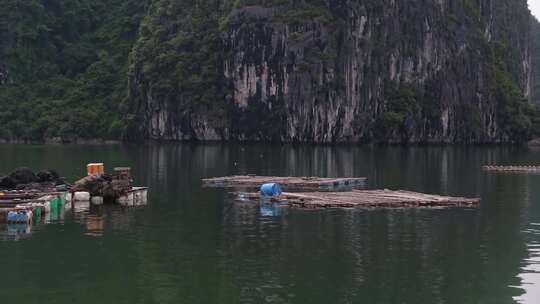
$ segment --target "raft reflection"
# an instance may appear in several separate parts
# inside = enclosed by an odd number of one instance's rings
[[[142,208],[139,207],[132,207],[128,208],[116,205],[104,205],[96,206],[92,205],[88,202],[77,202],[74,207],[72,214],[75,221],[81,224],[85,227],[85,235],[92,236],[103,236],[107,231],[128,230],[134,221],[133,215]]]

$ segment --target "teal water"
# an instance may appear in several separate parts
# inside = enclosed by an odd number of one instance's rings
[[[85,163],[101,161],[108,167],[132,166],[136,184],[150,186],[149,203],[145,208],[129,209],[107,206],[92,208],[82,205],[45,224],[34,225],[27,235],[0,225],[0,298],[3,303],[412,303],[540,303],[540,175],[492,175],[481,172],[481,164],[540,163],[540,151],[509,147],[338,147],[244,145],[170,145],[142,146],[41,146],[0,145],[0,173],[22,165],[38,168],[55,168],[70,180],[85,174]],[[433,193],[483,197],[479,209],[415,210],[328,210],[321,211],[274,210],[252,203],[234,203],[225,190],[201,188],[201,177],[228,175],[238,173],[251,173],[268,175],[367,176],[369,188],[396,188]]]

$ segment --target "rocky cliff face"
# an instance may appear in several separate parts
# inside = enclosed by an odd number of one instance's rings
[[[532,83],[533,81],[531,98],[532,102],[536,104],[540,104],[540,23],[535,17],[531,17],[531,45],[532,61],[533,72]]]
[[[192,64],[203,66],[179,77],[185,67],[178,65],[164,74],[174,80],[165,88],[160,85],[160,77],[153,78],[145,67],[161,54],[173,52],[181,58],[188,52],[181,44],[167,49],[148,51],[148,42],[155,34],[141,32],[141,42],[135,47],[130,82],[130,99],[137,125],[134,132],[145,138],[161,139],[236,140],[251,140],[330,143],[335,142],[503,142],[512,141],[526,132],[525,98],[531,94],[531,60],[529,34],[529,14],[525,0],[442,0],[432,1],[410,0],[405,1],[383,0],[332,0],[328,1],[280,1],[243,4],[215,3],[218,13],[208,17],[208,25],[219,34],[213,42],[219,44],[219,54],[208,67],[195,60]],[[206,88],[182,85],[186,77],[203,77],[211,76],[209,103],[200,102],[192,93]],[[185,33],[172,22],[175,26],[166,26],[167,33],[159,42],[168,45],[179,39],[175,31]],[[156,7],[149,18],[163,22],[165,16]],[[175,1],[157,1],[170,4]]]

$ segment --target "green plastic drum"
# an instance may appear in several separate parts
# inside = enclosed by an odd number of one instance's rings
[[[50,210],[49,219],[50,221],[54,221],[58,219],[59,202],[59,198],[55,198],[50,201],[50,206],[51,206]]]
[[[37,207],[33,209],[33,215],[34,219],[40,218],[42,214],[42,209],[41,207]]]
[[[64,206],[65,204],[65,194],[60,194],[58,199],[58,203],[59,207]]]
[[[57,214],[59,205],[59,200],[58,198],[54,198],[50,200],[50,213],[53,214]]]

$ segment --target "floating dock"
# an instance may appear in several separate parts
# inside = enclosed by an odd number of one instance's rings
[[[91,205],[101,205],[105,203],[116,203],[123,207],[142,206],[147,204],[148,187],[133,187],[130,167],[120,167],[114,168],[114,174],[105,174],[104,163],[93,163],[87,165],[87,176],[79,180],[73,185],[68,184],[53,171],[41,171],[36,174],[29,169],[25,168],[18,169],[8,176],[0,178],[3,187],[0,191],[0,228],[7,227],[7,234],[17,239],[29,235],[34,224],[51,223],[63,218],[66,211],[71,209],[75,212],[90,208]]]
[[[321,192],[295,193],[285,192],[280,196],[269,198],[263,198],[273,201],[281,202],[286,206],[309,209],[328,208],[399,208],[432,207],[475,207],[479,205],[480,198],[472,198],[441,196],[407,191],[394,191],[393,190],[355,190],[347,192]],[[235,193],[236,199],[241,200],[257,200],[262,198],[259,193]]]
[[[245,175],[240,175],[236,176],[207,178],[202,180],[204,186],[213,187],[259,187],[263,184],[268,183],[278,183],[283,187],[289,189],[307,189],[326,188],[347,187],[364,185],[368,179],[364,177],[334,178],[308,177],[287,177],[267,176]]]
[[[0,192],[3,195],[0,195],[0,223],[10,222],[8,215],[11,212],[21,212],[32,211],[33,218],[27,222],[38,221],[38,218],[50,214],[57,214],[60,208],[64,206],[72,208],[76,202],[89,202],[95,205],[99,205],[103,204],[103,197],[91,197],[88,192],[78,192],[70,193],[66,192],[46,193],[32,193],[28,195],[25,193],[4,193]],[[125,207],[130,207],[143,206],[147,204],[147,197],[148,187],[133,187],[121,196],[115,199],[115,203]]]
[[[88,175],[75,182],[74,186],[69,190],[68,201],[89,201],[94,205],[101,205],[107,202],[114,203],[124,206],[138,206],[147,204],[147,199],[148,187],[134,187],[132,184],[131,171],[131,167],[115,167],[113,175],[108,175],[104,173],[104,167],[103,163],[93,163],[87,165],[88,170]]]
[[[491,165],[487,165],[482,167],[483,170],[488,172],[499,173],[540,173],[540,166],[505,166]]]
[[[121,196],[116,199],[116,203],[117,203],[122,206],[139,206],[146,205],[147,203],[147,197],[148,187],[132,187],[132,189],[128,190],[125,194]]]
[[[147,199],[148,187],[131,187],[130,189],[122,192],[122,194],[114,199],[114,203],[119,205],[128,207],[133,206],[141,206],[147,204]],[[88,201],[95,205],[100,205],[104,204],[105,198],[102,196],[92,196],[89,192],[81,191],[67,193],[66,200],[70,202],[83,201]]]
[[[28,218],[25,222],[30,222],[46,214],[52,213],[56,213],[60,207],[65,205],[66,199],[66,192],[48,193],[40,193],[42,194],[32,193],[31,195],[27,195],[27,193],[9,193],[3,192],[0,196],[0,222],[10,222],[9,217],[9,212],[26,212],[31,211],[33,218]],[[14,195],[18,198],[13,198]]]

